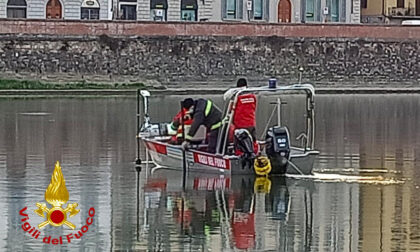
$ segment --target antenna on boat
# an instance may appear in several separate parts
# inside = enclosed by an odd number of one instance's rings
[[[186,184],[187,168],[186,151],[183,147],[182,149],[182,153],[183,169],[183,189],[185,189]],[[184,108],[184,101],[181,101],[181,118],[182,134],[182,138],[184,142],[185,140],[185,126],[184,115],[185,117]]]
[[[185,194],[187,175],[187,168],[186,151],[183,147],[182,149],[182,153],[183,171],[182,190],[181,201],[182,204],[181,209],[181,232],[183,231],[184,227],[183,228],[184,222],[185,200]],[[181,118],[182,136],[182,140],[185,141],[185,126],[184,115],[185,117],[184,108],[184,101],[180,101],[181,109]]]
[[[143,127],[146,128],[150,125],[149,108],[149,100],[148,100],[150,96],[150,92],[146,90],[140,90],[140,93],[143,98],[144,104],[144,123]]]
[[[302,80],[302,76],[304,69],[301,65],[299,68],[299,84],[301,84]]]
[[[281,99],[279,98],[277,98],[277,115],[278,119],[277,117],[278,120],[277,125],[280,126],[281,126]]]
[[[136,198],[137,199],[136,203],[137,207],[136,212],[136,216],[137,224],[136,222],[137,234],[137,241],[140,241],[140,178],[141,166],[139,165],[137,166],[136,167],[137,175],[137,179]],[[141,164],[141,160],[139,158],[140,162]],[[137,165],[137,162],[136,163]]]
[[[136,115],[137,123],[137,132],[136,136],[137,140],[137,157],[135,161],[136,166],[136,170],[139,171],[141,170],[141,161],[142,163],[140,156],[140,135],[139,137],[140,131],[140,93],[141,93],[139,88],[137,91],[137,111]]]
[[[140,134],[142,131],[150,126],[150,120],[148,108],[148,99],[150,96],[150,92],[146,90],[143,90],[137,89],[137,115],[136,113],[137,121],[137,133],[136,137],[137,139],[137,157],[135,161],[136,166],[136,170],[141,171],[141,166],[140,166],[142,162],[140,156],[140,151],[141,143],[140,145],[141,138]],[[144,111],[144,123],[142,127],[140,127],[141,116],[140,109],[140,96],[143,97]]]

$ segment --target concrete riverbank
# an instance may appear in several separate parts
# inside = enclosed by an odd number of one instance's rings
[[[225,89],[230,86],[240,76],[246,76],[251,83],[264,83],[273,76],[283,83],[297,82],[300,66],[304,69],[302,80],[323,88],[408,88],[419,87],[420,66],[418,62],[420,55],[420,27],[322,24],[274,24],[182,23],[124,22],[95,22],[28,20],[0,20],[0,78],[7,79],[39,80],[54,82],[71,82],[75,81],[119,83],[143,83],[148,86],[174,88],[200,88],[204,86]]]
[[[136,96],[137,92],[136,89],[123,89],[119,90],[103,89],[87,89],[85,90],[0,90],[0,97],[46,97],[69,96]],[[420,94],[420,88],[316,88],[316,94]],[[226,90],[226,88],[204,88],[184,89],[186,88],[173,88],[162,90],[150,90],[152,95],[218,95],[218,94],[222,95]]]

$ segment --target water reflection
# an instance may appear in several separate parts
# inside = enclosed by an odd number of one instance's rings
[[[205,250],[211,248],[218,251],[241,249],[280,251],[336,250],[345,251],[349,248],[357,249],[357,240],[343,234],[355,233],[358,229],[359,207],[358,196],[359,184],[349,184],[343,185],[317,182],[282,177],[224,176],[205,177],[201,174],[189,174],[186,188],[182,191],[182,172],[167,170],[158,170],[146,179],[143,197],[139,198],[144,201],[144,212],[139,212],[139,241],[140,249],[165,247],[171,241],[172,248],[191,250]]]
[[[203,251],[237,251],[241,250],[272,251],[420,251],[420,167],[419,160],[420,141],[419,124],[420,98],[415,95],[369,95],[317,96],[316,148],[322,152],[314,168],[320,174],[334,173],[376,177],[380,176],[406,181],[402,184],[360,183],[342,176],[333,180],[271,177],[267,180],[258,180],[254,177],[209,176],[201,174],[189,174],[186,189],[182,189],[182,174],[168,170],[157,170],[153,173],[144,167],[137,175],[133,163],[135,156],[135,97],[103,98],[0,99],[0,215],[0,251],[100,250]],[[31,224],[36,225],[44,221],[34,213],[36,202],[44,201],[44,193],[57,160],[61,163],[71,202],[78,202],[81,212],[70,220],[79,228],[83,225],[89,208],[97,209],[94,222],[82,239],[58,246],[45,244],[22,231],[19,210],[27,206]],[[177,112],[181,97],[170,96],[152,98],[152,119],[165,120]],[[285,107],[282,120],[291,128],[298,124],[295,114],[301,114],[295,107],[301,101],[292,99]],[[64,227],[45,227],[43,235],[60,236],[72,232]],[[268,117],[271,111],[258,114],[262,118]]]

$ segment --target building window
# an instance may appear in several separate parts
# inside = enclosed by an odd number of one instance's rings
[[[254,0],[253,3],[253,19],[260,20],[264,19],[263,18],[263,0]]]
[[[152,20],[157,21],[167,21],[167,9],[168,5],[166,0],[151,0],[151,16]]]
[[[198,7],[197,2],[196,0],[181,0],[181,20],[184,21],[197,21],[197,11]]]
[[[81,8],[81,19],[94,20],[99,20],[99,9],[97,8]]]
[[[137,0],[119,0],[119,6],[117,16],[118,18],[116,19],[125,20],[136,20],[137,18]]]
[[[181,20],[184,21],[197,21],[197,19],[196,10],[181,10]]]
[[[340,4],[337,6],[340,6],[340,20],[338,21],[345,23],[346,23],[346,16],[348,11],[346,7],[345,0],[340,0]]]
[[[305,5],[305,21],[312,22],[317,22],[321,21],[321,15],[320,17],[321,9],[321,1],[319,0],[306,0]]]
[[[137,16],[136,5],[129,5],[121,4],[120,7],[121,5],[120,11],[121,9],[120,15],[120,19],[123,20],[136,20],[137,18]]]
[[[404,0],[397,0],[397,8],[404,8]]]
[[[119,15],[118,15],[120,20],[136,20],[137,18],[137,6],[136,2],[126,1],[120,1]]]
[[[85,0],[82,2],[81,11],[81,19],[88,20],[98,20],[99,18],[99,12],[100,8],[99,4],[97,0]]]
[[[7,3],[7,18],[26,18],[27,10],[27,5],[25,0],[9,0]]]
[[[224,19],[242,19],[243,17],[243,1],[241,0],[223,0],[222,3],[222,9],[223,15],[222,15]]]
[[[367,8],[367,0],[361,0],[361,8]]]
[[[226,0],[226,17],[231,19],[235,19],[237,14],[236,11],[236,0]]]
[[[328,21],[333,22],[339,22],[340,18],[339,11],[340,10],[339,5],[339,0],[327,0],[327,6],[329,10],[329,14],[330,18]]]

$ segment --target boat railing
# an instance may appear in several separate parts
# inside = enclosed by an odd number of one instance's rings
[[[302,139],[302,147],[305,151],[314,149],[314,135],[315,129],[314,114],[314,102],[315,90],[312,84],[292,84],[294,85],[277,86],[273,88],[265,86],[261,87],[254,87],[239,89],[236,93],[226,104],[224,111],[224,115],[217,143],[217,153],[221,155],[226,155],[227,144],[229,135],[229,129],[233,122],[234,113],[239,96],[248,93],[258,94],[267,92],[270,93],[284,93],[290,91],[303,91],[306,95],[306,113],[305,132],[303,132],[299,135],[297,140]],[[278,98],[276,103],[277,107],[278,125],[281,126],[281,105],[285,103]],[[263,133],[263,137],[268,128],[267,126]]]

